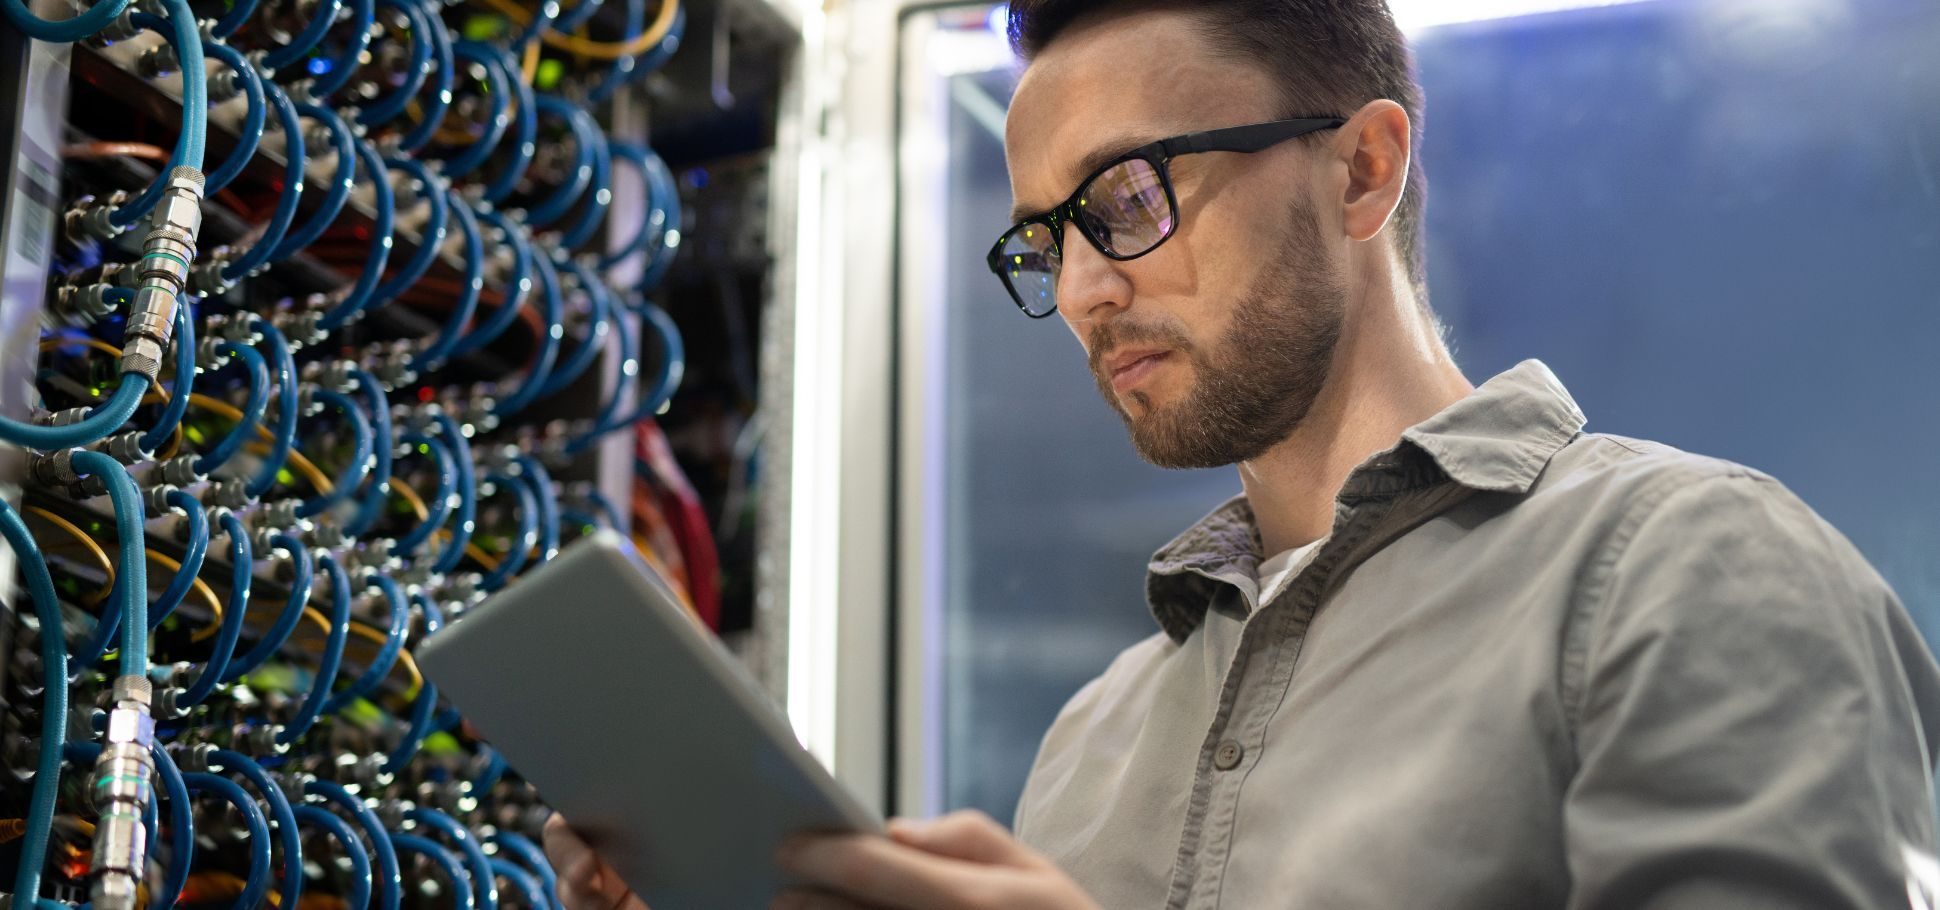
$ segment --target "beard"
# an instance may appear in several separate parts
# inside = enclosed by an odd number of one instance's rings
[[[1346,305],[1346,284],[1324,253],[1318,216],[1312,206],[1295,207],[1283,242],[1261,276],[1234,307],[1231,325],[1211,347],[1195,346],[1179,325],[1132,322],[1121,317],[1101,325],[1090,337],[1090,366],[1104,399],[1120,416],[1141,459],[1165,469],[1217,468],[1255,459],[1289,436],[1307,415],[1325,383],[1342,330]],[[1142,413],[1136,416],[1117,398],[1102,358],[1126,344],[1161,346],[1184,355],[1192,368],[1193,382],[1181,400],[1159,408],[1143,390],[1128,394]]]

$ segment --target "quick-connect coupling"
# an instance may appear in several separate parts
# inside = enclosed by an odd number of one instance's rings
[[[142,373],[152,380],[156,378],[172,337],[179,297],[186,288],[196,253],[196,244],[202,220],[201,209],[205,179],[198,169],[178,166],[171,171],[159,202],[152,213],[139,264],[139,282],[126,331],[122,371]]]
[[[94,837],[92,903],[95,910],[134,910],[146,860],[147,846],[142,817],[153,797],[153,769],[154,722],[150,713],[151,687],[145,676],[133,675],[116,678],[103,748],[95,766],[90,792],[99,816]]]

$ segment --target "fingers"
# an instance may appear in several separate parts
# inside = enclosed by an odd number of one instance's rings
[[[644,904],[583,839],[573,832],[561,815],[554,814],[547,822],[542,835],[547,857],[557,873],[559,898],[569,910],[647,910]]]
[[[853,899],[899,908],[945,908],[993,905],[989,899],[994,883],[988,868],[925,852],[885,838],[863,835],[838,835],[795,839],[785,846],[778,860],[783,869],[806,883],[831,889]]]
[[[1040,858],[1013,838],[1006,829],[982,812],[968,810],[950,814],[932,821],[897,819],[890,822],[889,835],[897,842],[943,856],[979,863],[1030,867],[1038,864]]]

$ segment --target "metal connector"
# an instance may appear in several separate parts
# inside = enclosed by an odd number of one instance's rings
[[[181,455],[161,463],[159,474],[161,481],[180,487],[184,487],[199,483],[206,479],[206,475],[196,470],[194,466],[199,457],[192,455]]]
[[[201,207],[205,179],[198,169],[178,166],[171,171],[159,202],[151,214],[148,232],[143,242],[139,277],[140,283],[127,325],[122,371],[143,373],[152,380],[159,375],[162,358],[172,338],[178,299],[186,288],[196,253],[196,244],[202,222]]]
[[[141,433],[136,430],[117,434],[90,447],[105,453],[124,465],[132,465],[150,460],[151,454],[144,449],[140,441]]]
[[[112,284],[95,283],[83,286],[65,285],[58,290],[54,306],[55,312],[67,322],[78,327],[85,327],[114,312],[117,306],[107,298],[107,293],[115,288]]]
[[[90,895],[96,910],[134,910],[146,862],[147,846],[142,817],[152,798],[154,725],[150,710],[152,693],[149,681],[141,675],[118,676],[113,687],[114,707],[110,710],[101,754],[96,762],[90,790],[98,814],[91,871],[94,882]]]
[[[46,487],[63,487],[78,482],[82,477],[72,464],[74,450],[64,449],[56,452],[34,457],[29,464],[30,475],[36,483]]]

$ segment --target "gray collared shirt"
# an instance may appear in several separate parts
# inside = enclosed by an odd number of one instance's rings
[[[1148,599],[1163,632],[1127,650],[1068,703],[1046,736],[1017,811],[1019,837],[1055,859],[1106,908],[1437,908],[1906,908],[1906,851],[1934,848],[1933,745],[1940,716],[1940,672],[1896,596],[1851,544],[1776,481],[1751,469],[1642,441],[1583,433],[1584,416],[1546,366],[1531,360],[1490,381],[1354,471],[1339,494],[1331,537],[1272,602],[1256,605],[1257,528],[1244,498],[1228,502],[1159,552],[1149,567]]]

